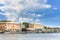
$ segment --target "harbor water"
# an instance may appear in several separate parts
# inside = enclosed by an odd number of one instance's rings
[[[37,33],[39,34],[35,33],[30,33],[32,34],[0,34],[0,40],[60,40],[60,33]]]

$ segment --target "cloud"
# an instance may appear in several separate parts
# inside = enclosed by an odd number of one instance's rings
[[[34,21],[35,24],[40,24],[40,19],[35,19],[35,23]]]
[[[47,27],[56,28],[60,28],[60,26],[58,25],[44,25]]]
[[[6,16],[7,18],[7,20],[16,21],[22,22],[25,21],[29,21],[27,22],[33,21],[42,16],[43,16],[43,15],[35,13],[34,12],[38,10],[47,9],[51,8],[52,6],[48,4],[46,4],[47,2],[47,0],[0,0],[0,4],[1,3],[5,5],[1,7],[0,8],[1,9],[5,11],[5,13],[1,13],[1,14]]]
[[[40,17],[44,15],[38,14],[35,16]]]
[[[32,22],[33,20],[34,19],[26,18],[19,18],[19,21],[22,22]]]
[[[58,10],[58,8],[54,7],[53,10]]]

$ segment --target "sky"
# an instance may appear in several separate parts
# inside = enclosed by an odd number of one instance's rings
[[[0,20],[9,20],[18,22],[22,23],[20,22],[25,22],[36,23],[45,25],[51,27],[60,27],[60,7],[59,3],[60,5],[60,0],[0,0]]]

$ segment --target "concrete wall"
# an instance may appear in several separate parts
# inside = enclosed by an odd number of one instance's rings
[[[1,22],[0,24],[0,28],[2,28],[2,27],[6,29],[4,30],[10,31],[14,31],[19,30],[20,31],[21,30],[20,25],[19,23],[7,22]]]
[[[42,29],[44,28],[44,26],[40,24],[31,24],[30,23],[29,28],[26,29],[31,30]]]
[[[0,23],[0,30],[3,29],[5,29],[5,23]]]
[[[33,24],[33,25],[35,29],[38,28],[43,29],[45,27],[43,25],[39,24]]]
[[[29,28],[42,28],[40,29],[44,28],[44,26],[40,24],[31,24],[30,23]]]

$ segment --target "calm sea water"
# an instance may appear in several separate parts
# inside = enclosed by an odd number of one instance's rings
[[[41,33],[39,34],[0,34],[0,40],[60,40],[60,33]]]

